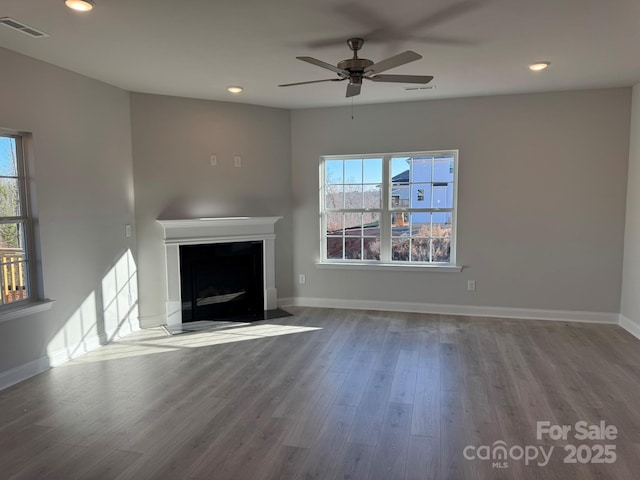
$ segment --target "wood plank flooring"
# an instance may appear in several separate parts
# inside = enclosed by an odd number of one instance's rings
[[[193,480],[346,479],[386,480],[467,479],[599,479],[632,480],[640,477],[640,342],[617,326],[327,309],[291,308],[293,316],[229,329],[168,337],[159,329],[145,330],[0,392],[0,479],[189,479]],[[493,468],[492,461],[464,459],[465,446],[490,446],[501,440],[509,446],[555,447],[547,466],[525,465],[524,460],[509,459],[507,468]],[[612,441],[592,441],[536,439],[536,421],[572,425],[581,420],[596,424],[602,420],[619,428],[619,437]],[[566,444],[615,444],[617,460],[610,464],[564,464]]]

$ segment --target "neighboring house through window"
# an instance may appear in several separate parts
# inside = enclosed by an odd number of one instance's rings
[[[374,155],[324,156],[321,162],[322,261],[329,263],[349,262],[370,263],[455,264],[455,243],[457,151],[437,151]]]

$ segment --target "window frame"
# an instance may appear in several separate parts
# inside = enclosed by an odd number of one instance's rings
[[[0,323],[15,318],[49,309],[53,302],[49,300],[45,300],[42,294],[40,278],[38,267],[38,248],[33,216],[33,198],[30,189],[29,161],[30,153],[30,133],[0,128],[0,137],[14,138],[16,146],[16,168],[20,207],[20,215],[0,217],[0,223],[4,224],[13,223],[22,223],[24,232],[24,249],[26,272],[26,298],[6,303],[0,304]]]
[[[458,176],[459,153],[457,149],[363,154],[335,155],[324,155],[320,156],[319,183],[320,210],[319,215],[320,237],[320,255],[316,265],[329,268],[352,267],[366,268],[379,267],[394,269],[406,269],[425,268],[446,271],[461,271],[462,267],[456,265],[457,251]],[[399,157],[426,157],[447,156],[453,158],[453,181],[452,208],[421,208],[398,205],[394,206],[392,192],[393,185],[391,171],[392,159]],[[392,229],[391,214],[396,213],[405,214],[424,213],[451,213],[451,233],[449,262],[417,261],[408,261],[392,260]],[[371,208],[349,209],[345,208],[333,209],[326,209],[326,188],[325,181],[326,175],[325,162],[329,160],[350,160],[352,159],[382,159],[382,170],[381,201],[380,208]],[[333,212],[365,212],[380,213],[380,260],[348,259],[327,258],[327,235],[326,222],[327,214]],[[408,183],[409,193],[410,197],[412,183]]]

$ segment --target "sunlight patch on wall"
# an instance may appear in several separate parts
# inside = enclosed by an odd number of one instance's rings
[[[137,271],[135,262],[131,251],[127,250],[116,262],[102,279],[98,287],[90,293],[64,324],[47,346],[47,354],[51,366],[55,366],[94,350],[115,338],[120,338],[133,332],[139,330],[138,315]]]
[[[74,358],[96,348],[100,345],[97,321],[97,313],[95,292],[91,292],[49,343],[47,349],[47,353],[50,360],[50,364],[54,366],[64,362],[70,358]]]
[[[138,329],[138,306],[137,273],[136,265],[131,251],[127,250],[103,278],[102,283],[102,301],[104,316],[104,332],[107,341],[120,337]]]

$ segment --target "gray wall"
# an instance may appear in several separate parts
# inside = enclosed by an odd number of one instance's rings
[[[114,313],[110,272],[126,252],[135,248],[135,237],[125,238],[125,224],[134,224],[134,209],[129,94],[121,90],[33,59],[0,48],[0,127],[32,132],[34,153],[31,173],[35,179],[37,202],[37,227],[40,235],[45,295],[56,301],[50,311],[0,323],[0,373],[52,354],[71,355],[80,351],[83,343],[89,343],[114,326],[104,325],[115,320]],[[135,303],[135,290],[126,295]],[[124,314],[136,305],[127,305]]]
[[[640,332],[640,205],[640,83],[633,88],[630,148],[629,155],[625,235],[623,279],[620,313],[628,319],[636,324],[637,331]]]
[[[354,121],[349,108],[296,110],[292,114],[292,157],[294,221],[294,274],[306,273],[306,285],[295,285],[295,296],[305,297],[530,308],[618,313],[620,300],[631,89],[617,89],[475,98],[365,106],[356,106]],[[318,164],[320,155],[426,150],[459,149],[458,263],[466,268],[460,273],[434,273],[426,271],[378,271],[318,269],[314,263],[319,257],[318,210]],[[466,292],[467,279],[477,280],[477,292]]]
[[[285,217],[276,223],[276,285],[279,296],[291,296],[292,287],[291,228],[290,112],[285,110],[233,103],[198,100],[132,93],[132,121],[136,202],[136,222],[138,235],[140,312],[142,326],[165,324],[166,281],[162,227],[155,221],[159,218],[172,219],[227,216],[280,216]],[[234,167],[232,158],[238,154],[242,159],[242,168]],[[210,166],[210,154],[217,154],[218,166]]]
[[[0,127],[33,132],[33,174],[36,180],[37,216],[45,294],[57,302],[50,311],[0,323],[0,373],[61,351],[74,355],[85,342],[117,327],[126,315],[135,315],[135,244],[139,245],[140,316],[150,324],[163,322],[165,296],[162,233],[155,219],[207,216],[274,215],[286,217],[277,224],[277,285],[280,297],[290,296],[618,312],[622,293],[622,313],[637,322],[640,318],[640,304],[635,293],[640,282],[640,223],[635,219],[640,202],[637,185],[640,180],[640,93],[635,88],[631,154],[628,149],[631,89],[619,89],[363,106],[356,106],[356,119],[351,121],[349,108],[290,111],[254,106],[137,94],[127,92],[0,48]],[[318,163],[320,155],[450,148],[460,149],[458,241],[458,261],[467,268],[460,273],[318,270]],[[624,292],[621,285],[627,164],[629,176]],[[134,224],[134,173],[136,227],[133,238],[124,238],[124,224]],[[477,279],[477,292],[466,292],[466,279]],[[241,170],[231,166],[234,154],[244,157]],[[306,273],[306,285],[292,285],[298,273]],[[208,165],[211,153],[218,154],[218,167]],[[120,259],[130,250],[125,268]],[[115,277],[131,280],[124,287]],[[133,130],[135,164],[131,155]],[[113,296],[129,295],[128,301]]]

